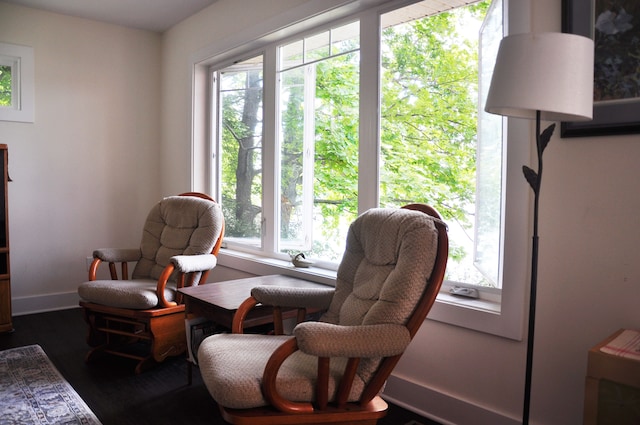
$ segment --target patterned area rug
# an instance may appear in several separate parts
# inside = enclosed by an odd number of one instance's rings
[[[70,385],[57,370],[39,345],[32,345],[23,347],[0,351],[0,425],[18,424],[22,425],[31,424],[77,424],[100,425],[100,421]]]

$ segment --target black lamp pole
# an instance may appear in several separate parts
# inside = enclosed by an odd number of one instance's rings
[[[540,133],[540,110],[536,111],[536,142],[538,161],[538,173],[526,166],[523,166],[523,173],[534,193],[534,206],[531,271],[528,329],[526,370],[524,400],[523,415],[523,425],[528,425],[529,421],[531,390],[535,323],[537,287],[538,253],[538,219],[539,199],[543,167],[543,163],[542,158],[544,150],[548,144],[555,128],[555,123],[546,128],[543,133]]]

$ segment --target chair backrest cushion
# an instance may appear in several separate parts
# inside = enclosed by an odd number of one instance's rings
[[[321,320],[340,325],[368,325],[386,323],[405,324],[421,298],[434,265],[437,252],[438,233],[432,217],[422,212],[404,209],[377,208],[368,210],[353,222],[348,233],[345,253],[338,269],[335,294],[328,310]]]
[[[154,206],[149,213],[144,226],[141,244],[141,258],[137,263],[132,275],[132,279],[152,279],[157,280],[165,267],[169,264],[171,257],[177,255],[188,255],[207,254],[211,252],[221,232],[223,220],[220,205],[212,201],[192,196],[171,196],[164,199]]]

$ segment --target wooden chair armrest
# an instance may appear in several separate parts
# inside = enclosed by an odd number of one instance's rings
[[[235,314],[232,329],[233,333],[242,333],[244,320],[249,311],[258,304],[262,304],[273,308],[273,317],[274,331],[276,335],[284,334],[283,309],[297,309],[296,323],[298,324],[304,321],[307,315],[307,309],[318,311],[326,310],[330,304],[335,290],[333,287],[321,288],[300,288],[281,286],[262,285],[252,288],[250,298],[246,300],[238,309]]]
[[[197,255],[178,255],[171,257],[170,261],[171,261],[177,270],[184,273],[203,272],[213,269],[217,264],[217,257],[212,254],[201,254]]]
[[[335,292],[335,288],[328,286],[325,288],[302,288],[264,285],[252,288],[251,292],[251,296],[256,298],[261,303],[266,305],[293,308],[298,308],[326,310],[329,306]]]
[[[211,254],[202,254],[200,255],[180,255],[171,257],[170,263],[166,266],[158,280],[156,291],[159,301],[160,307],[168,307],[175,306],[182,302],[182,298],[181,294],[177,294],[177,302],[167,301],[164,293],[168,281],[174,271],[177,271],[177,289],[193,285],[196,279],[199,275],[199,283],[202,283],[206,278],[208,271],[214,268],[217,263],[217,258]]]
[[[121,262],[126,261],[131,262],[138,261],[141,257],[141,253],[139,248],[132,248],[128,249],[120,248],[101,248],[93,251],[93,258],[99,258],[103,261],[108,262]]]
[[[321,322],[306,322],[298,325],[293,332],[298,342],[299,349],[304,352],[319,357],[376,358],[388,357],[402,354],[411,341],[410,332],[404,325],[387,324],[344,326]],[[384,344],[370,344],[374,338],[384,341]]]
[[[246,299],[241,304],[236,311],[233,318],[232,325],[232,333],[243,333],[244,325],[244,320],[249,312],[259,303],[254,297],[251,296]]]
[[[172,274],[175,269],[175,265],[170,262],[164,269],[158,280],[156,291],[160,307],[169,307],[178,305],[178,302],[173,302],[166,300],[165,293],[165,289],[168,281]],[[178,283],[177,287],[179,288],[184,286],[184,273],[179,273],[178,278]]]
[[[296,338],[291,338],[278,347],[270,357],[264,369],[262,385],[262,391],[265,398],[272,406],[282,412],[295,414],[306,413],[311,413],[315,411],[313,404],[306,402],[295,402],[282,397],[277,390],[276,380],[280,368],[286,359],[299,349]],[[330,357],[318,357],[318,371],[316,387],[316,402],[320,410],[326,409],[328,405],[330,365]],[[339,384],[336,399],[337,405],[342,408],[346,405],[359,363],[361,358],[349,358],[343,376]]]
[[[136,248],[129,249],[119,248],[102,248],[93,251],[93,260],[89,270],[89,280],[96,280],[98,267],[103,262],[107,262],[109,265],[110,275],[112,280],[118,280],[115,264],[119,262],[121,265],[121,280],[128,280],[128,262],[133,262],[138,261],[141,257],[140,249]]]
[[[247,314],[257,305],[262,303],[252,295],[248,298],[244,300],[235,312],[232,323],[232,333],[244,333],[244,324]],[[284,326],[282,310],[281,306],[271,306],[273,309],[273,315],[274,333],[277,335],[283,335],[284,331]],[[307,311],[305,307],[297,307],[297,311],[296,324],[300,323],[305,320]]]
[[[88,280],[93,281],[97,280],[97,273],[99,266],[104,262],[99,258],[94,258],[90,266]],[[110,275],[111,280],[119,280],[118,276],[115,262],[110,261],[108,264]],[[128,280],[128,262],[124,260],[121,264],[121,280]]]
[[[313,405],[310,403],[296,402],[286,399],[279,394],[276,387],[276,380],[279,369],[287,358],[296,351],[298,350],[297,343],[295,338],[291,338],[278,347],[271,356],[264,369],[262,387],[264,397],[270,404],[280,411],[290,413],[310,413],[314,411]]]

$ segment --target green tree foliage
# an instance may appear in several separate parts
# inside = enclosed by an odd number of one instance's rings
[[[286,239],[295,238],[297,229],[290,226],[291,216],[294,210],[301,202],[299,198],[301,194],[299,189],[302,184],[304,146],[303,142],[304,124],[304,68],[298,68],[282,74],[283,86],[287,90],[288,100],[282,118],[283,127],[281,145],[281,163],[286,164],[281,170],[281,221],[280,226],[281,238]]]
[[[423,202],[435,206],[446,220],[455,220],[464,228],[470,229],[475,195],[477,128],[478,34],[463,32],[469,27],[479,27],[490,3],[486,1],[476,5],[436,15],[388,28],[383,31],[381,126],[381,206],[399,206],[411,202]],[[452,240],[450,256],[461,259],[467,253]]]
[[[465,222],[467,214],[465,207],[472,203],[474,197],[477,108],[477,35],[475,43],[459,34],[461,19],[470,14],[481,20],[486,9],[484,5],[461,11],[443,13],[384,30],[383,37],[386,49],[383,53],[382,156],[385,160],[382,169],[382,196],[389,205],[397,205],[408,202],[427,202],[439,208],[446,217]]]
[[[0,66],[0,106],[11,106],[12,102],[12,81],[11,66]]]
[[[236,155],[222,155],[223,176],[222,195],[222,202],[229,235],[245,237],[260,237],[260,220],[255,218],[261,214],[261,158],[262,136],[261,130],[262,84],[262,70],[254,70],[246,72],[230,72],[223,75],[221,84],[224,85],[222,92],[222,143],[224,152],[236,152]]]
[[[357,215],[358,183],[358,138],[359,116],[359,53],[355,52],[335,57],[318,64],[316,94],[318,101],[316,111],[315,170],[314,201],[324,222],[324,240],[336,240],[330,236],[335,234],[332,230],[337,228],[345,219],[349,222]]]
[[[302,183],[303,175],[305,107],[313,107],[313,192],[314,216],[322,217],[321,236],[313,238],[313,251],[315,255],[335,259],[343,253],[335,252],[335,241],[340,240],[339,231],[343,224],[354,219],[357,212],[359,95],[359,53],[356,45],[352,49],[342,46],[348,53],[328,58],[328,52],[324,52],[324,60],[311,64],[309,68],[301,67],[286,71],[281,74],[283,92],[281,97],[286,99],[286,107],[282,114],[281,167],[281,239],[295,239],[299,230],[291,218],[292,211],[301,207],[303,191]],[[312,84],[314,97],[305,101],[305,84]]]

